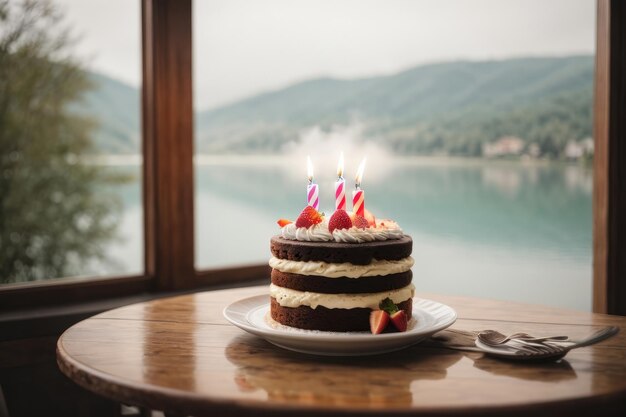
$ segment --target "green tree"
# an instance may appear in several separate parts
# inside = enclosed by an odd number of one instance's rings
[[[114,237],[121,206],[116,199],[99,191],[113,179],[97,168],[80,163],[80,156],[92,152],[91,136],[95,122],[71,112],[70,103],[76,103],[91,86],[78,60],[72,57],[69,33],[63,24],[61,15],[49,1],[36,0],[12,1],[0,0],[0,283],[29,281],[79,274],[90,261],[103,260],[103,244]]]

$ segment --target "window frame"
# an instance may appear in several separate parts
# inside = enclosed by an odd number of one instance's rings
[[[597,7],[595,89],[594,94],[594,137],[595,147],[593,177],[593,312],[626,315],[626,182],[626,144],[623,139],[626,138],[626,28],[623,24],[626,20],[626,2],[615,0],[597,0]]]
[[[73,303],[154,292],[186,290],[222,284],[235,284],[267,277],[268,265],[257,265],[196,271],[194,245],[193,110],[192,91],[192,0],[141,0],[142,74],[141,105],[142,125],[144,239],[144,273],[137,275],[97,277],[67,277],[27,283],[7,284],[0,286],[0,311]]]
[[[192,0],[141,0],[142,14],[142,129],[144,232],[144,273],[140,275],[84,278],[58,278],[47,281],[0,285],[0,311],[125,296],[149,292],[187,290],[222,284],[234,284],[266,278],[269,268],[265,265],[199,270],[195,269],[192,67]],[[617,22],[626,21],[626,3],[615,0],[597,0],[597,37],[594,116],[594,139],[595,143],[593,211],[594,243],[593,311],[626,315],[626,192],[623,181],[619,181],[626,166],[626,144],[620,143],[619,138],[626,136],[626,35]]]

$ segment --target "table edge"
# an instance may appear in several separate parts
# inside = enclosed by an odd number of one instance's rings
[[[224,399],[191,393],[178,389],[155,386],[141,385],[86,366],[66,353],[63,347],[63,338],[67,330],[58,338],[56,347],[57,364],[61,372],[75,383],[87,390],[114,401],[161,411],[195,415],[208,412],[231,413],[238,411],[257,416],[266,415],[291,415],[296,411],[299,416],[318,415],[322,413],[329,415],[371,416],[381,414],[397,416],[421,415],[438,416],[485,416],[505,414],[509,417],[520,415],[526,416],[528,412],[555,413],[576,409],[577,415],[597,415],[597,405],[610,406],[609,410],[626,410],[626,389],[609,393],[551,401],[541,401],[532,403],[488,406],[477,405],[473,406],[453,406],[449,408],[438,407],[368,408],[364,407],[342,408],[326,407],[322,405],[296,405],[285,403],[270,403],[260,400],[248,400]],[[614,415],[610,413],[603,415]]]

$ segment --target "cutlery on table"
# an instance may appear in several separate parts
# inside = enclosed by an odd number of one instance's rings
[[[574,341],[564,336],[544,337],[534,338],[528,335],[521,336],[517,335],[506,336],[494,331],[485,331],[478,334],[476,341],[476,346],[488,354],[495,357],[512,360],[557,360],[565,356],[570,350],[591,345],[607,339],[611,337],[619,332],[619,327],[611,326],[602,329],[581,340]]]
[[[567,341],[569,336],[556,336],[538,337],[534,337],[526,333],[517,333],[507,336],[495,330],[485,330],[487,331],[480,332],[478,336],[482,342],[491,346],[495,346],[506,343],[510,340],[518,340],[538,343],[546,341]]]

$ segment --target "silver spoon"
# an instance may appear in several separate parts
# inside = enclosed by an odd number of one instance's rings
[[[576,348],[588,346],[599,342],[611,337],[619,332],[619,327],[611,326],[602,329],[581,340],[566,346],[561,345],[562,342],[528,343],[513,339],[512,344],[502,344],[497,347],[488,345],[484,343],[478,337],[475,343],[477,347],[492,356],[504,359],[514,360],[529,361],[536,360],[540,361],[547,360],[557,360],[565,356],[571,350]]]

